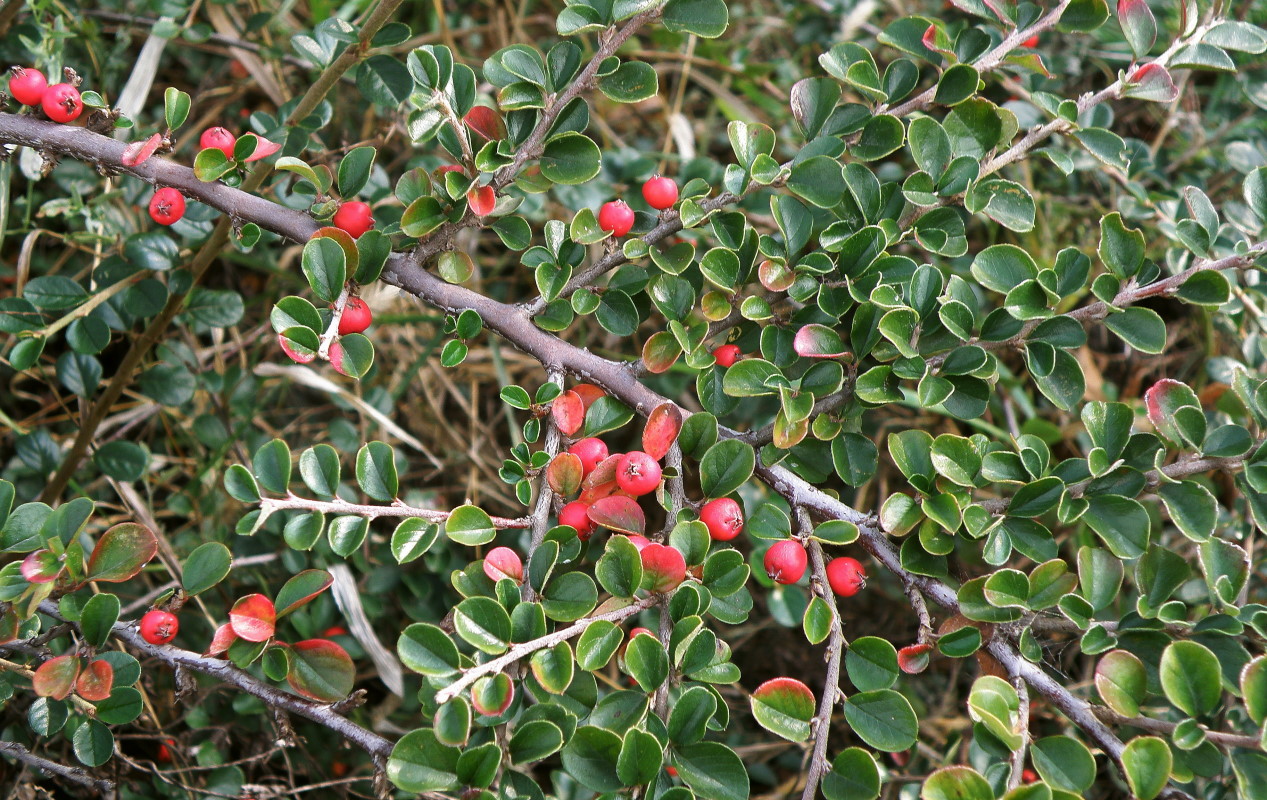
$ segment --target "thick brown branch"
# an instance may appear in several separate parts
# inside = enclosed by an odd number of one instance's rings
[[[36,755],[17,742],[0,741],[0,752],[34,768],[45,772],[58,778],[81,786],[103,795],[113,797],[116,791],[114,783],[108,780],[96,778],[81,768],[67,766]]]

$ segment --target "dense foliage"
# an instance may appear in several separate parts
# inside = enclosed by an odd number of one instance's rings
[[[0,117],[0,423],[0,783],[30,798],[37,784],[74,796],[163,797],[696,798],[1047,800],[1080,797],[1267,797],[1267,608],[1258,538],[1267,528],[1267,291],[1265,12],[1252,3],[959,0],[922,7],[836,0],[574,0],[539,3],[88,4],[11,1],[0,6],[0,63],[14,64]]]

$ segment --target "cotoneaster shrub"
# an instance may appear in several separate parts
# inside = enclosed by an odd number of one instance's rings
[[[962,1],[925,7],[699,0],[593,0],[502,8],[377,0],[355,18],[210,4],[192,11],[10,3],[0,13],[0,57],[16,65],[0,122],[5,457],[0,477],[0,763],[16,788],[133,798],[305,796],[744,799],[752,795],[859,800],[879,798],[1267,797],[1267,622],[1259,539],[1267,526],[1267,415],[1262,270],[1267,200],[1262,10],[1248,4]],[[126,34],[173,39],[154,62]]]

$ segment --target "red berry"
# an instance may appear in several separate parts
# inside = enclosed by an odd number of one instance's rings
[[[51,120],[61,123],[68,123],[79,117],[83,109],[83,104],[79,92],[75,87],[65,83],[60,83],[48,87],[43,93],[41,99],[41,106],[44,112]]]
[[[856,559],[849,557],[840,557],[831,560],[826,567],[828,581],[833,591],[838,595],[844,597],[852,597],[865,587],[867,577],[863,565]]]
[[[359,201],[349,201],[342,204],[335,213],[332,220],[334,225],[350,234],[355,239],[374,227],[370,206],[366,203]]]
[[[568,452],[574,454],[581,460],[583,471],[583,476],[588,476],[598,464],[609,456],[607,445],[600,439],[591,437],[579,440],[570,447]]]
[[[769,577],[778,584],[793,584],[800,580],[807,568],[807,554],[803,545],[797,541],[790,538],[776,543],[767,550],[764,559],[764,566]]]
[[[13,67],[9,85],[9,94],[18,102],[27,106],[34,106],[39,105],[47,85],[46,79],[43,73],[33,68]]]
[[[1037,782],[1039,776],[1033,769],[1027,768],[1022,771],[1021,779],[1024,784],[1031,784]]]
[[[623,201],[618,200],[605,203],[600,209],[598,216],[599,227],[603,230],[609,232],[618,237],[626,235],[632,229],[635,217],[633,210]]]
[[[672,179],[661,176],[655,176],[644,183],[642,190],[643,197],[649,206],[658,210],[662,210],[670,208],[677,202],[679,194],[678,187]]]
[[[631,640],[637,635],[642,634],[650,635],[654,637],[655,635],[651,630],[645,627],[636,627],[630,630],[628,638]]]
[[[176,616],[168,612],[157,609],[151,609],[142,618],[140,625],[140,634],[145,641],[154,645],[163,645],[175,638],[179,629],[179,622]]]
[[[741,350],[737,345],[731,344],[724,344],[713,350],[712,353],[718,365],[724,368],[729,368],[736,362],[741,354]]]
[[[236,138],[226,127],[210,127],[202,133],[200,139],[200,149],[220,149],[228,159],[234,159],[234,149],[236,142]]]
[[[676,768],[670,765],[665,767],[666,773],[671,777],[678,777],[678,772]]]
[[[185,198],[177,189],[170,187],[164,187],[156,190],[149,204],[149,213],[152,219],[157,223],[165,226],[173,224],[182,218],[185,212],[186,204]]]
[[[321,633],[322,638],[330,638],[342,635],[348,635],[348,630],[341,626],[335,625],[328,628]]]
[[[1024,41],[1021,46],[1027,48],[1033,48],[1037,47],[1040,38],[1036,35],[1034,35]]]
[[[340,320],[338,329],[339,335],[345,335],[363,332],[369,327],[373,320],[372,312],[366,303],[359,297],[350,297],[345,306]]]
[[[617,464],[616,471],[616,479],[620,489],[634,496],[645,495],[655,490],[660,484],[662,471],[656,460],[643,451],[631,451],[623,456]]]
[[[241,80],[247,78],[250,73],[244,64],[235,59],[230,62],[229,69],[231,77],[237,80]],[[242,110],[247,112],[247,109]]]
[[[592,535],[596,528],[595,524],[588,516],[589,505],[579,501],[574,501],[565,505],[560,511],[559,520],[560,524],[570,526],[577,530],[578,536],[583,542]]]
[[[346,775],[349,770],[349,767],[341,761],[333,761],[331,767],[332,775],[337,778]]]
[[[711,539],[719,541],[729,541],[733,539],[742,531],[744,523],[743,511],[738,502],[730,498],[718,498],[708,502],[700,510],[700,520],[707,526]]]
[[[160,743],[156,756],[156,760],[161,763],[170,763],[172,760],[172,755],[169,747],[173,747],[177,744],[174,738],[167,738],[165,743]]]
[[[456,165],[442,165],[435,170],[436,175],[443,179],[443,175],[449,172],[455,172],[459,174],[464,174],[464,170],[462,166]]]

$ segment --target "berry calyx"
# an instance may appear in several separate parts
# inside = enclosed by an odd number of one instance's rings
[[[68,123],[79,117],[83,109],[83,105],[79,91],[73,86],[64,82],[47,87],[43,93],[40,101],[41,107],[46,115],[53,121],[61,123]]]
[[[622,456],[616,467],[616,479],[620,489],[635,497],[647,494],[655,490],[660,484],[662,471],[657,461],[643,451],[632,451]]]
[[[174,224],[182,218],[186,209],[186,202],[184,197],[177,189],[170,187],[163,187],[156,190],[150,201],[148,209],[151,217],[156,223],[166,226]]]
[[[741,354],[741,350],[737,345],[731,344],[724,344],[713,350],[712,353],[718,365],[724,368],[729,368],[736,362]]]
[[[48,84],[43,73],[36,69],[13,66],[8,89],[10,94],[17,102],[27,106],[34,106],[39,105]]]
[[[835,593],[842,597],[852,597],[865,587],[867,577],[863,565],[856,559],[849,557],[838,557],[830,561],[826,567],[826,572],[830,586]]]
[[[799,581],[805,572],[808,560],[806,550],[800,542],[792,539],[786,539],[776,543],[767,550],[764,559],[764,566],[770,579],[780,584],[793,584]]]
[[[568,452],[578,457],[581,461],[583,473],[583,477],[588,476],[598,464],[609,456],[607,445],[601,439],[590,437],[578,441],[568,448]]]
[[[234,157],[234,149],[236,142],[236,137],[224,127],[218,126],[206,129],[201,135],[199,142],[201,149],[220,149],[231,161]]]
[[[738,502],[730,498],[723,497],[712,500],[705,504],[700,511],[700,519],[706,526],[712,539],[718,541],[729,541],[733,539],[742,531],[744,524],[743,511]]]
[[[139,626],[141,637],[148,643],[155,645],[165,645],[174,639],[179,629],[179,621],[175,615],[159,609],[152,609],[143,616]]]
[[[597,527],[588,515],[589,505],[579,501],[574,501],[564,505],[559,514],[559,524],[573,527],[578,532],[578,538],[582,541],[588,540]]]
[[[635,220],[634,211],[622,200],[608,201],[601,207],[597,218],[599,226],[602,230],[612,233],[616,237],[625,236],[632,228]]]
[[[679,191],[677,185],[671,178],[660,176],[655,176],[645,182],[642,188],[643,197],[649,206],[657,210],[664,210],[672,207],[678,201]]]
[[[343,230],[356,239],[372,228],[374,224],[369,204],[359,201],[349,201],[342,204],[332,218],[333,225]]]
[[[350,297],[345,305],[340,320],[338,329],[339,335],[345,335],[364,332],[373,321],[373,315],[367,304],[360,297]]]

